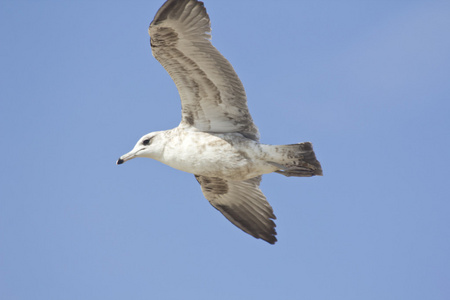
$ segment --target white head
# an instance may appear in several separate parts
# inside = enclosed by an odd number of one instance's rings
[[[121,164],[127,161],[136,157],[145,157],[154,159],[158,159],[162,153],[164,146],[163,136],[162,131],[157,131],[159,132],[154,132],[147,134],[140,138],[133,149],[128,153],[123,155],[117,160],[116,164]]]

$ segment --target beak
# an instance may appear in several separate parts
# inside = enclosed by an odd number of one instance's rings
[[[130,152],[122,156],[117,160],[116,164],[118,165],[123,164],[123,163],[136,157],[136,152],[134,151],[130,151]]]

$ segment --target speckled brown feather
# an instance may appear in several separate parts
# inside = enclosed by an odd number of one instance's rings
[[[180,125],[186,127],[193,127],[201,131],[221,133],[230,132],[239,132],[248,138],[259,140],[259,133],[257,128],[254,124],[248,109],[244,87],[239,79],[232,66],[210,42],[210,20],[202,2],[191,0],[169,0],[159,10],[149,27],[153,55],[163,66],[175,82],[180,95],[182,106],[182,120]]]

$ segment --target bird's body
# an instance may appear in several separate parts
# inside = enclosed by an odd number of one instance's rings
[[[164,149],[159,157],[155,159],[167,165],[176,169],[198,175],[223,178],[223,179],[236,181],[249,179],[261,175],[273,172],[277,170],[277,168],[263,160],[269,155],[269,149],[270,145],[264,145],[245,137],[238,133],[207,133],[199,131],[192,131],[177,127],[171,130],[166,131],[162,134],[161,143],[164,143]]]
[[[196,179],[201,185],[203,193],[213,206],[239,228],[257,238],[261,238],[272,244],[276,242],[275,219],[272,208],[259,188],[262,174],[276,172],[286,176],[307,177],[323,174],[310,142],[286,145],[269,145],[259,143],[259,133],[248,111],[245,93],[243,86],[231,65],[212,45],[209,39],[210,21],[202,2],[195,0],[168,0],[159,10],[149,28],[151,39],[152,53],[170,74],[178,89],[182,104],[182,120],[179,126],[170,130],[149,133],[139,140],[132,151],[120,157],[116,164],[120,164],[135,157],[146,157],[154,159],[176,169],[194,174]]]

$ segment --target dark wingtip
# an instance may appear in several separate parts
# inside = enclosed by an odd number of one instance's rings
[[[119,158],[116,163],[118,165],[122,164],[123,162],[124,164],[124,160],[121,159],[121,158]]]
[[[264,240],[270,244],[273,245],[277,242],[277,238],[274,236],[271,237],[267,239],[263,238],[263,240]]]

